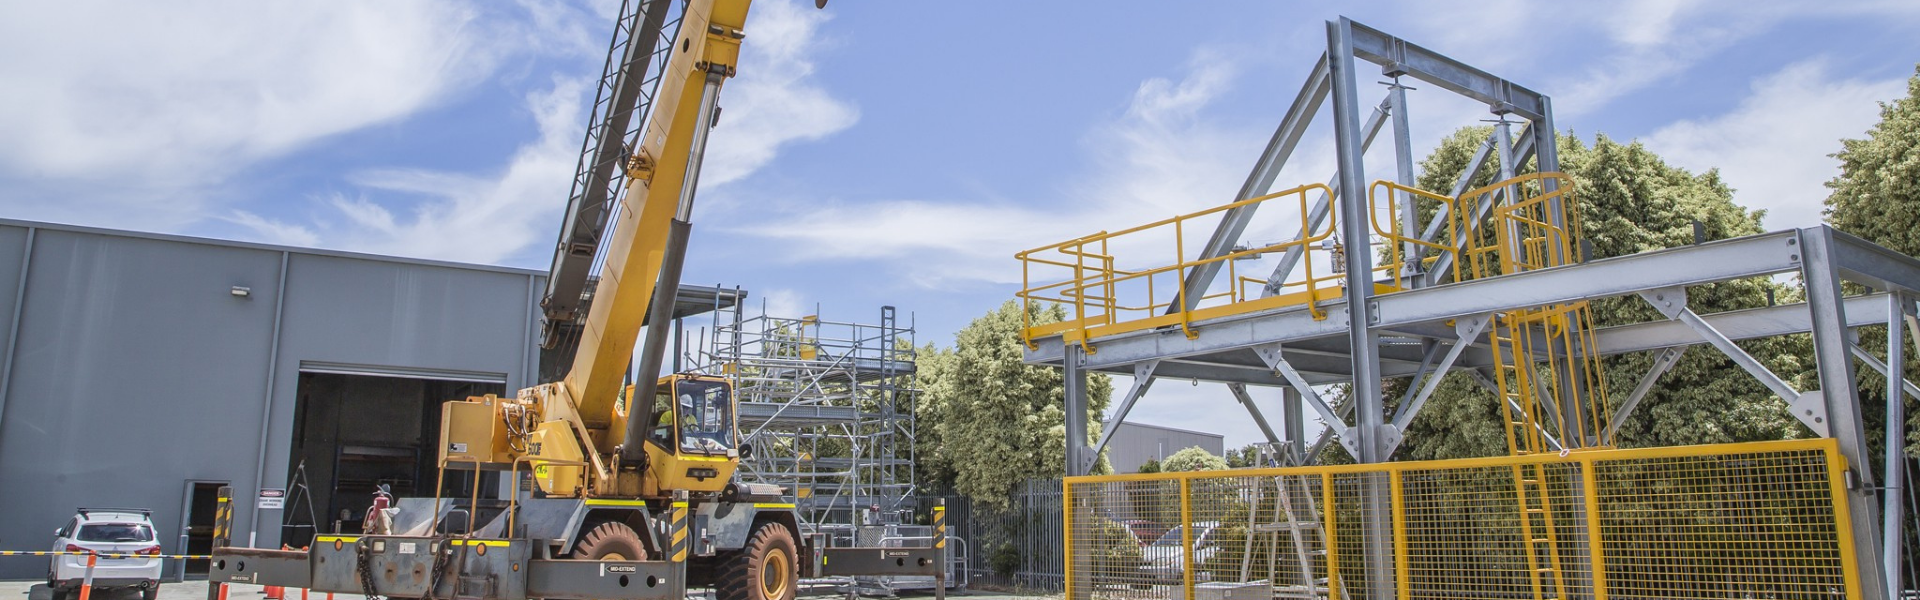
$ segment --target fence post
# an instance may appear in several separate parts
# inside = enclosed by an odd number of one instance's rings
[[[1392,525],[1393,529],[1397,597],[1403,600],[1411,599],[1410,574],[1410,560],[1406,529],[1406,508],[1403,484],[1403,472],[1398,469],[1389,470],[1390,484]]]
[[[215,554],[221,549],[230,546],[232,518],[232,486],[220,486],[217,491],[215,518],[210,554]],[[216,581],[209,577],[208,600],[225,600],[225,582]]]
[[[1075,505],[1071,480],[1063,477],[1062,482],[1063,501],[1062,506],[1064,565],[1064,600],[1086,600],[1077,597],[1077,591],[1074,566],[1080,555],[1074,547],[1073,529],[1074,525]]]
[[[1602,535],[1602,530],[1600,525],[1597,477],[1597,462],[1590,457],[1583,457],[1579,464],[1581,468],[1584,486],[1585,520],[1587,532],[1589,567],[1592,586],[1592,597],[1596,600],[1607,600],[1608,596]]]
[[[952,564],[948,559],[945,518],[946,518],[945,498],[939,498],[933,508],[933,522],[934,528],[933,547],[938,550],[939,567],[936,571],[935,600],[944,600],[947,581],[946,573]]]
[[[1189,477],[1180,477],[1179,482],[1180,514],[1180,525],[1182,533],[1183,586],[1185,599],[1192,600],[1194,596],[1194,565],[1193,558],[1195,551],[1193,544],[1193,521],[1191,517],[1191,489]]]

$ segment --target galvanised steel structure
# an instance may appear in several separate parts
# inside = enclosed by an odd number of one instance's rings
[[[1919,340],[1915,300],[1920,297],[1920,261],[1821,225],[1593,261],[1583,248],[1545,268],[1470,280],[1449,278],[1467,240],[1442,232],[1458,223],[1486,223],[1486,215],[1523,200],[1517,186],[1475,195],[1467,183],[1497,155],[1501,181],[1514,181],[1514,167],[1531,160],[1542,175],[1558,173],[1549,97],[1343,17],[1327,23],[1328,46],[1232,205],[1119,233],[1094,235],[1020,254],[1028,270],[1027,302],[1061,302],[1070,308],[1067,323],[1030,326],[1027,363],[1059,366],[1066,372],[1068,474],[1086,475],[1108,437],[1087,445],[1086,374],[1099,371],[1135,377],[1110,420],[1118,423],[1160,377],[1224,382],[1275,444],[1289,445],[1295,457],[1311,457],[1302,424],[1310,407],[1332,436],[1364,464],[1390,461],[1403,432],[1443,375],[1458,369],[1488,382],[1498,364],[1488,323],[1502,314],[1604,298],[1638,295],[1670,320],[1594,329],[1576,355],[1658,351],[1656,362],[1629,394],[1608,403],[1576,393],[1555,399],[1559,430],[1582,438],[1552,441],[1562,449],[1601,445],[1687,348],[1704,344],[1724,353],[1781,398],[1794,417],[1820,436],[1834,438],[1847,465],[1850,537],[1861,560],[1862,597],[1883,598],[1898,585],[1900,518],[1881,521],[1874,490],[1901,485],[1898,459],[1883,477],[1871,472],[1854,362],[1884,374],[1891,397],[1920,392],[1858,345],[1852,330],[1863,325],[1900,323]],[[1414,192],[1405,77],[1484,103],[1499,121],[1450,193]],[[1795,274],[1805,287],[1805,303],[1708,314],[1688,308],[1687,288],[1716,282]],[[1330,183],[1268,193],[1311,122],[1329,100],[1339,171]],[[1821,389],[1800,391],[1735,345],[1737,340],[1811,333]],[[1117,257],[1129,245],[1119,237],[1154,227],[1170,228],[1180,252],[1167,268],[1123,271]],[[1246,239],[1261,203],[1297,200],[1304,205],[1297,231],[1288,242],[1262,245]],[[1394,131],[1395,184],[1369,190],[1362,159],[1367,147],[1388,123]],[[1394,574],[1388,534],[1367,535],[1367,589],[1391,590]],[[1378,65],[1392,81],[1386,98],[1364,118],[1357,87],[1360,60]],[[1249,397],[1248,385],[1285,389],[1286,431],[1276,433]],[[1219,212],[1219,223],[1198,253],[1184,252],[1185,220]],[[1372,527],[1389,527],[1386,481],[1372,480],[1365,520]],[[1316,385],[1349,383],[1351,419],[1313,391]],[[1395,415],[1386,414],[1382,379],[1414,378]],[[1238,274],[1236,262],[1264,254],[1278,256],[1265,279]],[[1547,203],[1546,231],[1571,231],[1563,203]],[[1415,195],[1453,200],[1423,224]],[[1566,420],[1585,411],[1607,414],[1605,426],[1569,427]],[[1889,439],[1903,439],[1901,402],[1888,403]],[[1537,196],[1554,195],[1559,185],[1550,176],[1528,184]],[[1891,335],[1888,362],[1900,365],[1907,341]],[[1064,283],[1035,285],[1036,271],[1067,272]],[[1385,215],[1377,207],[1381,188],[1392,197]],[[1848,296],[1843,281],[1871,291]],[[1545,240],[1541,247],[1570,247],[1565,240]],[[1145,301],[1122,300],[1144,290]]]
[[[747,481],[780,485],[793,503],[807,533],[825,533],[835,545],[875,544],[878,540],[856,540],[863,528],[896,525],[914,508],[913,445],[917,393],[912,324],[901,324],[894,307],[882,307],[879,323],[825,321],[816,316],[747,316],[738,308],[716,312],[709,344],[697,370],[728,376],[735,383],[741,433],[756,451],[742,462],[741,477]]]

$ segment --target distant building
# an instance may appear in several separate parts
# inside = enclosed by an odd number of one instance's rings
[[[1185,448],[1197,446],[1217,456],[1224,456],[1224,435],[1122,421],[1106,449],[1106,455],[1115,473],[1136,473],[1142,465],[1151,460],[1163,461],[1167,457]]]

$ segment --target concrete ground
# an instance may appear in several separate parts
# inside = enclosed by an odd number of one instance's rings
[[[24,581],[0,581],[0,600],[54,600],[43,582]],[[189,581],[182,583],[162,583],[158,600],[207,600],[208,584],[204,581]],[[971,600],[1046,600],[1048,596],[1020,596],[1001,593],[961,590],[947,593],[949,597]],[[228,600],[263,600],[264,596],[259,585],[230,584],[228,590]],[[829,586],[803,587],[800,598],[823,600],[845,597]],[[93,593],[90,600],[139,600],[138,590],[113,590]],[[932,600],[932,592],[910,592],[901,594],[900,598],[916,600]],[[704,590],[698,590],[690,597],[695,599],[712,598]],[[338,600],[361,600],[358,595],[337,595]],[[286,600],[299,600],[299,592],[294,589]],[[326,600],[323,595],[309,595],[308,600]]]

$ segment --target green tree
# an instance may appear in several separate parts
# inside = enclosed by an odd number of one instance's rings
[[[1571,134],[1558,137],[1561,170],[1575,182],[1573,195],[1595,259],[1692,244],[1697,221],[1709,240],[1761,233],[1761,211],[1749,211],[1733,201],[1733,192],[1713,169],[1697,175],[1669,164],[1637,142],[1622,145],[1601,134],[1590,146]],[[1778,399],[1724,355],[1708,346],[1691,348],[1622,426],[1617,443],[1622,446],[1658,446],[1778,439],[1806,434],[1786,413]],[[1400,455],[1410,459],[1436,459],[1507,454],[1499,401],[1466,373],[1449,374],[1410,427]],[[1790,292],[1765,278],[1698,286],[1689,289],[1689,306],[1701,313],[1759,307]],[[1474,127],[1458,130],[1421,163],[1420,188],[1449,190],[1490,128]],[[1806,372],[1804,339],[1773,338],[1743,342],[1739,344],[1784,377]],[[1598,327],[1666,318],[1636,296],[1594,301],[1591,314]],[[1606,384],[1616,402],[1627,394],[1654,360],[1652,352],[1605,358]],[[1386,398],[1397,399],[1409,382],[1399,379],[1386,385]],[[1498,164],[1483,169],[1473,185],[1491,184]]]
[[[1907,97],[1881,105],[1881,121],[1862,139],[1844,139],[1842,151],[1832,155],[1841,161],[1841,173],[1825,185],[1833,191],[1826,200],[1826,218],[1832,226],[1902,253],[1920,256],[1920,67],[1916,67],[1916,75],[1909,79]],[[1860,369],[1859,389],[1863,406],[1885,406],[1885,380],[1868,369]],[[1909,422],[1908,455],[1920,456],[1920,402],[1907,398]],[[1887,335],[1885,327],[1869,327],[1861,330],[1861,343],[1884,361]],[[1920,356],[1910,348],[1907,353],[1906,373],[1920,371]],[[1870,431],[1884,431],[1883,427],[1875,426]],[[1879,416],[1878,411],[1868,410],[1869,415]]]
[[[1165,472],[1176,472],[1225,470],[1229,468],[1227,461],[1198,446],[1194,446],[1180,450],[1169,456],[1163,461],[1162,466]]]
[[[978,502],[1004,507],[1016,487],[1027,479],[1060,477],[1064,474],[1065,426],[1063,374],[1058,369],[1023,364],[1023,308],[1010,300],[959,331],[952,350],[929,347],[918,349],[919,380],[924,391],[918,406],[916,442],[924,476]],[[1103,374],[1088,377],[1089,423],[1099,423],[1112,393],[1111,379]],[[1055,306],[1025,308],[1025,319],[1036,325],[1065,319],[1064,309]],[[1103,454],[1094,470],[1099,474],[1110,471]],[[1087,443],[1092,444],[1099,431],[1089,430]]]

